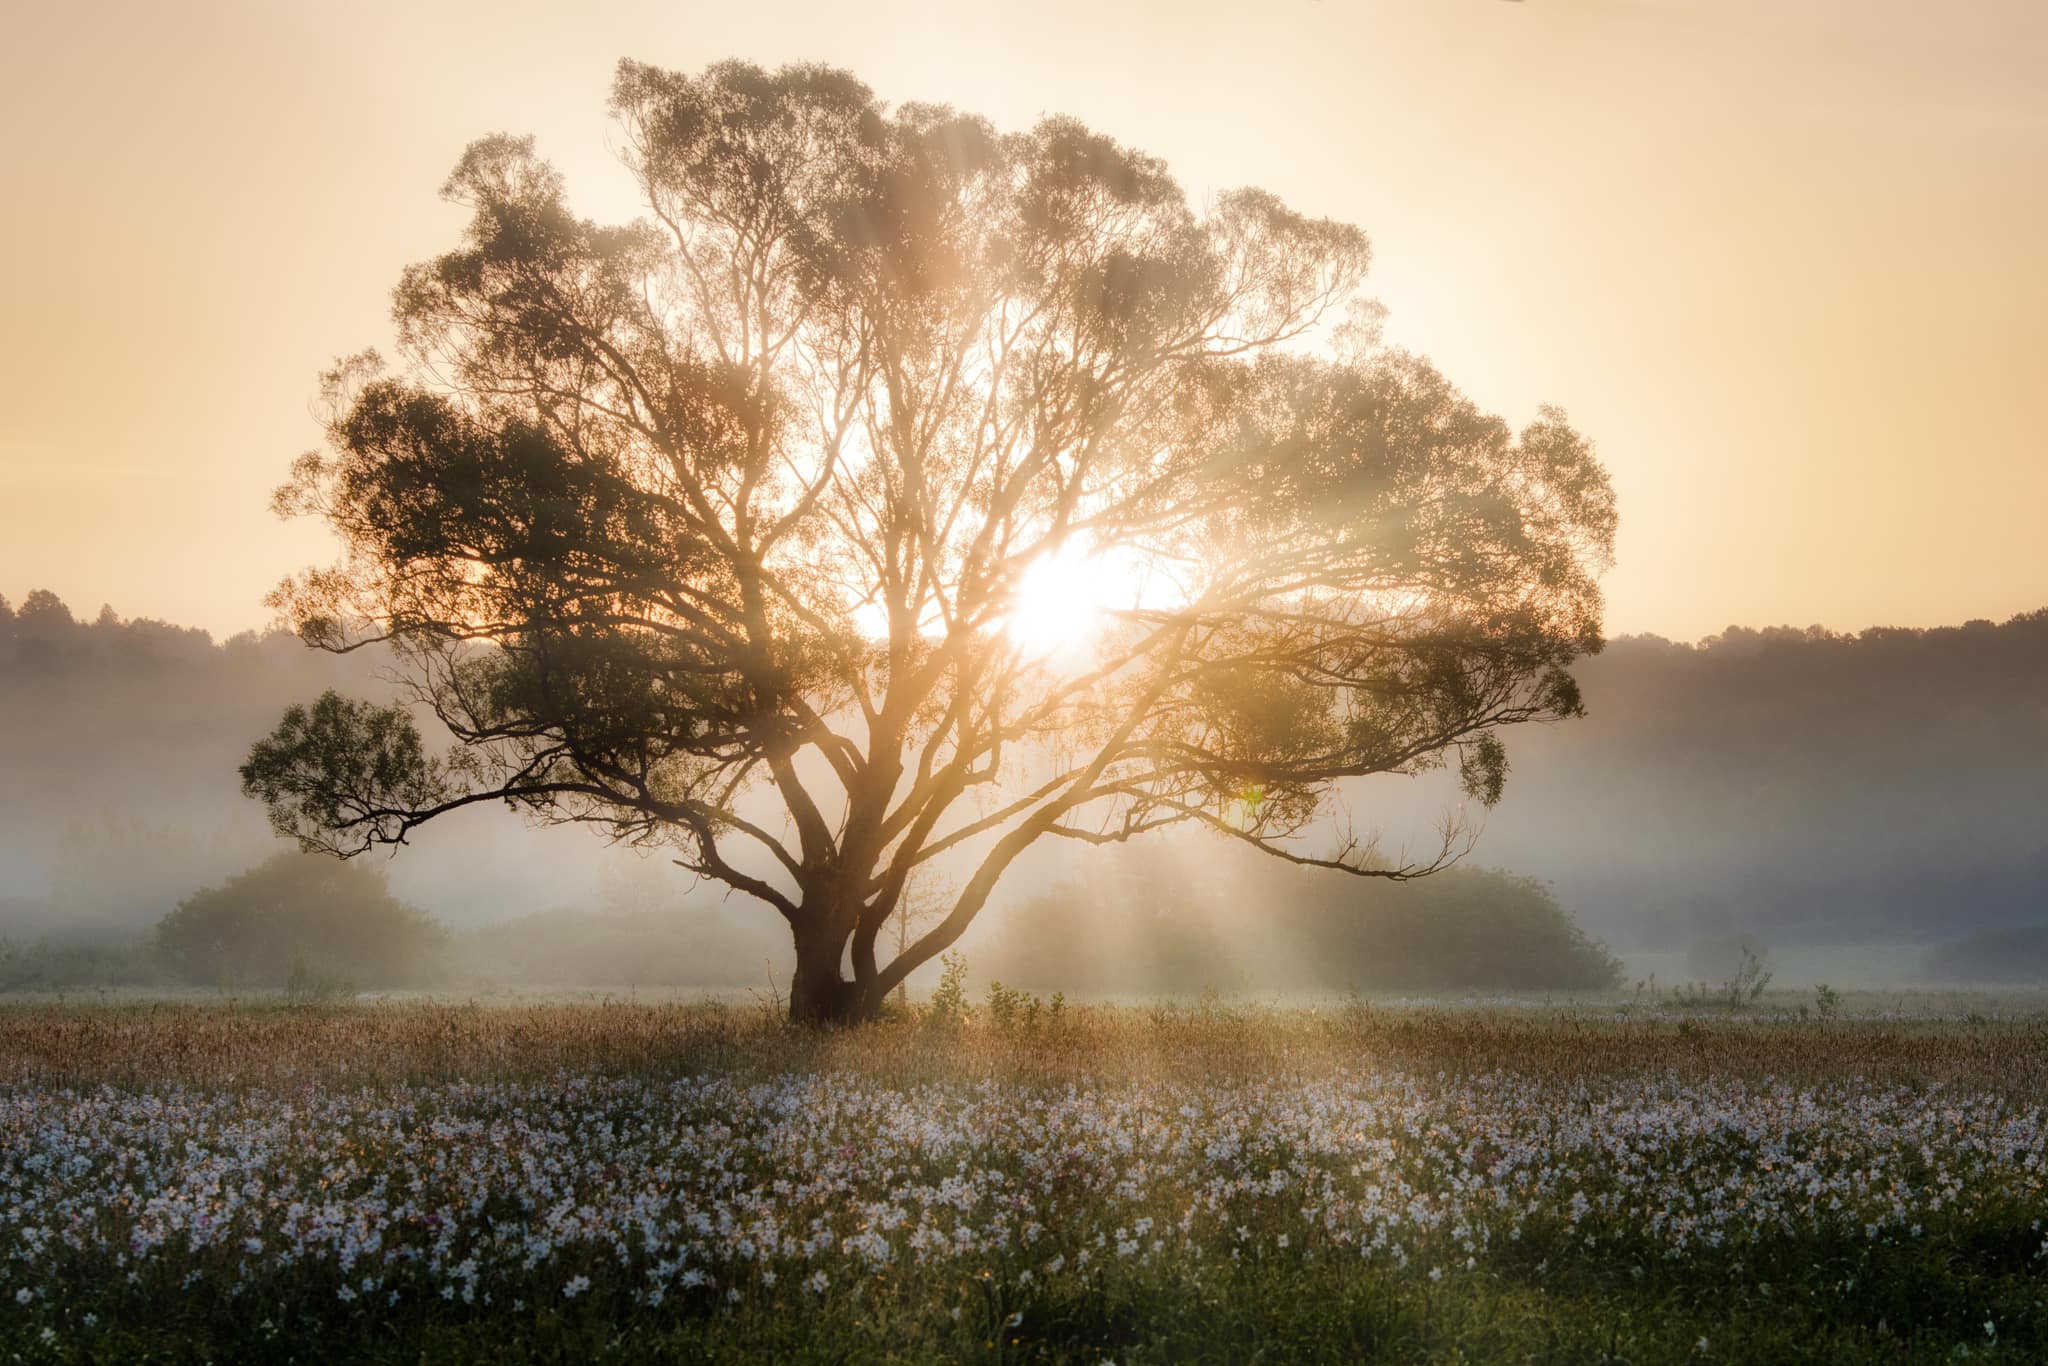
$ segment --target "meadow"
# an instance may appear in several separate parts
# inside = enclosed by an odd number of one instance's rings
[[[11,1361],[954,1360],[1903,1361],[2048,1359],[2048,1017],[2036,1009],[1948,1010],[1678,1011],[1626,1000],[1555,1007],[1385,1005],[1077,1007],[1000,992],[971,1008],[957,999],[851,1032],[793,1031],[765,1010],[713,1003],[110,1003],[0,1006],[0,1358]]]

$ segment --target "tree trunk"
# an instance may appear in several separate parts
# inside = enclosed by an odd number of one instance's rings
[[[848,1024],[873,1019],[880,1006],[859,983],[846,980],[841,969],[851,928],[839,928],[826,923],[795,927],[793,932],[796,955],[796,966],[791,985],[789,1017],[793,1023],[812,1025]]]

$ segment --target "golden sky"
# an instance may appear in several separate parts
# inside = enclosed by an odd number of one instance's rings
[[[321,530],[273,521],[265,504],[291,456],[316,443],[315,376],[334,356],[389,342],[388,293],[403,266],[453,245],[462,216],[435,193],[466,141],[490,131],[534,132],[586,213],[622,219],[635,207],[603,106],[620,55],[689,70],[727,56],[848,66],[887,99],[948,101],[1015,128],[1060,111],[1164,158],[1196,198],[1242,183],[1267,186],[1299,208],[1366,227],[1391,341],[1428,354],[1475,398],[1518,425],[1551,400],[1597,441],[1622,501],[1619,563],[1608,579],[1610,630],[1693,638],[1730,624],[1927,625],[2048,606],[2048,39],[2048,5],[2039,0],[1244,0],[1233,3],[625,3],[101,3],[0,5],[0,593],[49,586],[87,616],[100,605],[228,632],[265,623],[261,597],[282,575],[330,553]]]

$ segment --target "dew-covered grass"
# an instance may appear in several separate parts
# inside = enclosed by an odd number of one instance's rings
[[[326,1008],[188,1004],[0,1009],[0,1360],[1250,1360],[2043,1360],[2048,1348],[2048,1019],[1670,1018],[1608,1010],[1106,1008],[1018,1011],[943,1026],[906,1017],[845,1034],[791,1031],[760,1011],[689,1006],[380,1004]]]

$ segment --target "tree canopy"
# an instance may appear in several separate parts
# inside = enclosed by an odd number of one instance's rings
[[[336,651],[387,640],[412,691],[458,743],[434,754],[408,711],[328,696],[290,712],[243,766],[243,783],[302,844],[346,855],[403,838],[436,814],[486,799],[673,849],[679,864],[773,906],[796,938],[792,1012],[808,1019],[856,1018],[961,934],[1014,860],[1041,837],[1106,843],[1189,822],[1286,858],[1373,876],[1412,877],[1455,855],[1456,833],[1423,859],[1382,858],[1364,838],[1314,845],[1342,780],[1460,761],[1471,797],[1496,800],[1507,768],[1499,727],[1580,711],[1568,664],[1601,645],[1598,576],[1612,552],[1614,496],[1586,441],[1548,407],[1518,434],[1462,396],[1429,363],[1378,344],[1364,233],[1239,189],[1197,211],[1161,163],[1063,117],[1014,134],[947,107],[884,104],[846,71],[722,63],[693,76],[622,62],[611,102],[648,215],[623,227],[579,219],[529,139],[489,136],[467,149],[444,191],[472,213],[460,246],[405,273],[394,298],[403,364],[360,355],[328,375],[328,449],[300,458],[278,507],[326,518],[347,547],[342,563],[289,581],[275,599],[307,641]],[[888,963],[876,951],[915,871],[941,856],[966,863],[952,905]]]

